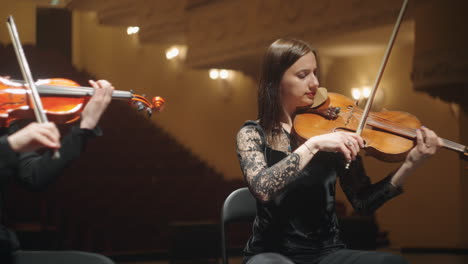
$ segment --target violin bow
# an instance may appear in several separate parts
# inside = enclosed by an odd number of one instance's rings
[[[391,36],[385,53],[373,87],[370,94],[356,132],[357,135],[361,135],[362,132],[367,122],[367,118],[373,103],[377,90],[379,84],[386,66],[391,52],[402,21],[408,5],[408,0],[404,0],[403,4],[400,10],[399,15],[393,29],[392,35]],[[349,163],[345,166],[348,170],[350,164]]]
[[[7,24],[12,42],[22,73],[24,79],[27,83],[26,87],[30,90],[29,96],[31,100],[34,112],[36,119],[39,123],[44,123],[48,122],[48,119],[43,108],[41,100],[27,61],[20,41],[18,32],[12,15],[7,18]],[[53,158],[56,159],[60,158],[60,154],[57,149],[54,153]]]

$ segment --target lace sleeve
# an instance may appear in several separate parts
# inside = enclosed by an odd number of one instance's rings
[[[289,184],[299,177],[300,167],[300,155],[296,153],[292,153],[271,167],[267,166],[266,158],[264,153],[265,145],[265,139],[255,126],[246,126],[241,129],[237,135],[237,153],[240,163],[241,169],[250,188],[256,197],[262,201],[266,202],[271,200]]]
[[[365,171],[361,158],[359,155],[356,160],[357,161],[352,162],[349,170],[343,169],[339,172],[340,184],[348,199],[358,213],[365,214],[370,214],[383,205],[387,201],[400,194],[403,192],[402,188],[393,186],[390,182],[393,173],[382,180],[373,184],[371,182]]]

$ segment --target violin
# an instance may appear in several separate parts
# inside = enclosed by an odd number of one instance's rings
[[[57,123],[71,123],[79,119],[82,110],[94,92],[94,88],[90,87],[82,87],[77,83],[71,80],[59,78],[54,78],[50,79],[42,79],[35,82],[45,113],[50,120]],[[34,108],[29,97],[30,90],[25,86],[25,82],[0,77],[0,127],[8,127],[12,121],[34,117],[32,109]],[[126,99],[140,111],[144,109],[150,117],[153,111],[162,111],[165,101],[160,97],[155,97],[150,101],[143,96],[135,94],[131,91],[122,91],[114,90],[112,96],[115,99]]]
[[[407,154],[415,144],[416,130],[421,127],[421,123],[415,116],[405,112],[393,111],[383,111],[381,112],[370,112],[368,116],[366,125],[362,131],[361,136],[365,142],[365,148],[366,153],[380,160],[388,162],[399,162],[404,160]],[[328,96],[322,104],[314,108],[309,108],[298,113],[295,117],[293,125],[295,132],[302,138],[307,139],[314,136],[337,131],[356,132],[360,121],[363,115],[363,110],[356,105],[354,101],[341,94],[333,93],[328,93]],[[446,139],[442,139],[445,148],[459,152],[464,159],[468,159],[468,147]]]

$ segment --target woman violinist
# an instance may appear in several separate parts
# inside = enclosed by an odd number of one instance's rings
[[[408,263],[401,256],[380,252],[348,250],[339,237],[339,231],[335,207],[335,184],[338,177],[342,188],[355,210],[361,213],[372,213],[390,199],[402,193],[402,188],[406,178],[427,159],[435,153],[442,143],[434,132],[423,126],[417,132],[417,144],[408,154],[405,160],[399,168],[377,183],[372,184],[365,172],[358,152],[364,145],[363,139],[354,133],[336,132],[312,137],[301,143],[294,134],[292,125],[297,108],[313,105],[319,83],[317,75],[318,69],[316,52],[306,43],[293,39],[279,39],[270,45],[265,56],[258,91],[258,120],[246,122],[237,134],[237,153],[244,176],[250,190],[257,200],[257,214],[253,228],[253,232],[244,250],[245,255],[244,262],[251,263],[318,263],[322,264],[337,263]],[[347,163],[351,163],[349,169],[345,168]]]
[[[79,125],[74,126],[68,134],[60,140],[60,135],[58,130],[54,123],[40,123],[33,122],[22,128],[17,124],[13,123],[9,128],[0,128],[0,187],[2,191],[9,179],[14,178],[30,189],[40,189],[44,187],[58,176],[68,164],[79,156],[87,141],[91,137],[102,135],[97,125],[98,121],[110,102],[114,88],[107,80],[100,80],[98,81],[89,81],[95,90],[91,98],[85,107],[81,114],[81,120]],[[0,263],[7,263],[11,257],[13,252],[19,248],[19,244],[13,232],[0,225]],[[59,150],[60,154],[60,158],[52,158],[53,151],[46,151],[41,154],[35,151],[46,147],[50,150]]]

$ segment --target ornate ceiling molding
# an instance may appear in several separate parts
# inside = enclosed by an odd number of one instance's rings
[[[140,42],[145,43],[154,43],[178,45],[182,44],[186,44],[186,38],[188,25],[186,15],[186,1],[182,0],[161,1],[145,0],[144,5],[140,6],[139,24],[141,28],[140,35],[139,33]]]
[[[112,7],[114,3],[118,3],[120,1],[118,0],[113,1],[111,0],[72,0],[67,4],[67,8],[75,10],[88,11],[96,11],[101,10]]]
[[[74,0],[69,3],[67,7],[74,10],[95,11],[100,24],[114,26],[140,26],[139,36],[141,43],[178,44],[185,44],[188,24],[186,17],[186,5],[189,3],[196,6],[201,5],[207,1],[195,0],[187,2],[184,0],[173,0],[169,1],[157,0]]]
[[[354,0],[235,0],[174,0],[168,1],[152,0],[74,0],[69,3],[69,8],[83,10],[95,10],[100,23],[108,25],[129,26],[135,25],[140,26],[139,38],[141,43],[176,44],[184,44],[188,46],[187,64],[191,67],[204,68],[223,67],[254,73],[266,47],[276,38],[287,36],[301,38],[315,45],[323,40],[335,37],[341,34],[358,31],[394,23],[401,4],[399,1]]]
[[[275,39],[279,37],[290,36],[300,38],[312,43],[344,33],[362,30],[395,22],[401,3],[397,1],[387,1],[383,5],[381,1],[369,0],[319,0],[315,1],[293,0],[240,0],[236,1],[213,1],[208,4],[189,10],[189,26],[187,42],[189,49],[187,63],[193,67],[211,67],[218,64],[235,65],[237,60],[258,60],[262,55],[266,47]]]
[[[97,13],[97,17],[100,24],[110,25],[117,26],[133,26],[138,25],[138,12],[139,10],[138,5],[135,5],[136,0],[119,0],[110,6],[106,6],[106,8],[101,8]]]

